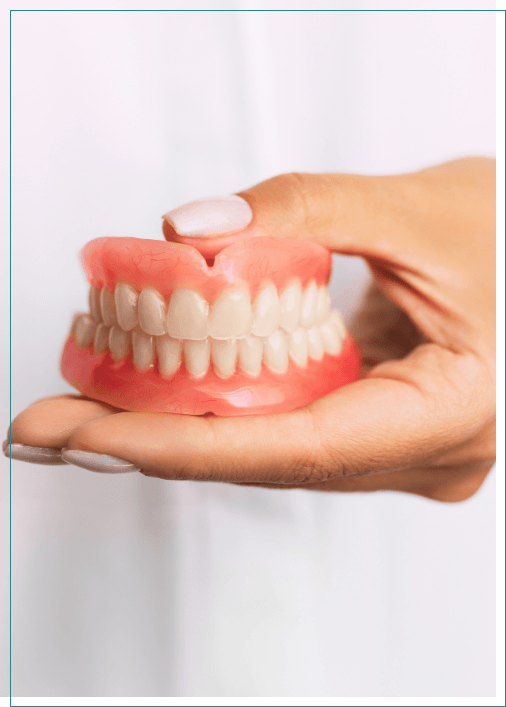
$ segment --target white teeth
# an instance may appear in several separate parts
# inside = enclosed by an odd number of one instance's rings
[[[101,311],[100,304],[100,288],[95,286],[91,286],[89,292],[89,306],[91,315],[96,322],[102,321]]]
[[[288,351],[287,338],[285,332],[280,329],[264,340],[264,355],[266,364],[275,372],[282,373],[286,372],[288,365]]]
[[[133,364],[140,371],[145,371],[154,365],[155,359],[155,347],[153,337],[144,333],[141,329],[135,329],[132,333]]]
[[[201,340],[206,339],[208,335],[207,326],[207,319],[209,307],[207,301],[196,292],[192,290],[183,288],[176,288],[171,295],[167,316],[167,326],[168,332],[172,337],[182,339]]]
[[[307,330],[302,327],[298,327],[295,332],[288,335],[288,346],[289,354],[292,359],[299,367],[303,368],[307,365],[308,351],[308,341]]]
[[[316,323],[322,323],[328,318],[330,311],[331,299],[329,291],[327,286],[322,286],[318,288],[316,307]]]
[[[242,370],[250,375],[257,376],[261,371],[263,348],[263,339],[254,335],[251,335],[246,338],[238,341],[238,351],[239,365]]]
[[[236,367],[237,353],[238,349],[237,340],[233,339],[223,340],[217,340],[211,339],[211,357],[215,370],[215,371],[220,378],[229,378],[234,372]]]
[[[255,335],[264,337],[269,336],[279,327],[281,309],[277,290],[274,284],[270,284],[262,290],[255,300],[253,307],[254,316],[253,331]]]
[[[308,329],[314,325],[316,316],[317,292],[317,286],[315,281],[312,279],[304,292],[302,298],[300,316],[300,325]]]
[[[324,354],[324,345],[321,331],[320,326],[316,325],[307,330],[308,344],[308,353],[310,358],[317,361],[321,360]]]
[[[180,367],[182,360],[182,344],[179,339],[175,339],[168,335],[156,337],[156,348],[158,359],[158,364],[161,375],[167,377],[173,375]]]
[[[137,292],[133,287],[126,283],[121,283],[116,286],[114,294],[115,298],[116,314],[118,322],[122,329],[126,331],[130,331],[136,327],[138,323],[137,306],[139,296]]]
[[[104,286],[101,291],[100,296],[100,308],[103,322],[108,326],[116,324],[116,316],[114,294],[107,286]]]
[[[74,332],[74,336],[77,346],[81,348],[86,348],[93,342],[96,328],[96,322],[89,314],[82,314],[75,323]]]
[[[294,283],[284,290],[280,298],[281,313],[280,320],[280,326],[289,333],[294,332],[297,328],[299,324],[300,311],[302,295],[301,287],[299,283]]]
[[[211,306],[209,317],[209,336],[215,339],[243,338],[250,335],[253,321],[253,317],[250,300],[248,293],[242,290],[236,290],[225,294],[217,298]]]
[[[203,376],[207,372],[210,361],[210,350],[209,339],[199,341],[185,340],[184,343],[184,348],[185,364],[188,371],[197,377]]]
[[[346,327],[343,316],[340,312],[334,310],[330,315],[329,320],[333,325],[342,338],[346,338],[347,332]]]
[[[101,353],[106,350],[108,346],[109,328],[102,323],[97,326],[94,337],[94,352],[97,354]]]
[[[335,325],[330,318],[327,321],[320,325],[323,343],[326,352],[331,355],[337,355],[340,351],[342,347],[342,338]]]
[[[138,305],[138,311],[139,323],[141,327],[146,334],[157,336],[162,335],[167,333],[166,322],[166,310],[164,298],[153,288],[148,287],[142,290],[139,296]]]
[[[120,327],[112,326],[109,332],[109,348],[111,352],[111,356],[114,361],[120,361],[127,357],[130,349],[130,334],[122,330]]]

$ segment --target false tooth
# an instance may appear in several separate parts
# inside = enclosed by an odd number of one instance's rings
[[[295,332],[299,324],[300,310],[302,295],[300,283],[296,282],[285,289],[280,298],[281,315],[280,318],[280,326],[289,333]]]
[[[138,323],[137,307],[139,295],[135,289],[130,285],[126,283],[120,283],[116,286],[114,296],[115,296],[116,314],[118,322],[121,327],[124,331],[129,331],[135,328]]]
[[[303,368],[307,365],[308,351],[308,341],[307,330],[302,327],[298,327],[295,332],[288,335],[288,346],[289,354],[292,359],[299,367]]]
[[[206,300],[199,294],[193,290],[184,288],[176,288],[173,292],[170,299],[167,315],[167,329],[171,337],[181,339],[201,340],[206,339],[208,335],[207,328],[207,321],[209,306]]]
[[[260,337],[270,336],[279,326],[281,311],[279,297],[276,288],[273,284],[270,284],[262,290],[256,298],[253,307],[254,314],[253,333]]]
[[[330,313],[329,320],[336,329],[336,330],[340,335],[343,339],[347,334],[346,327],[343,316],[339,311],[335,310]]]
[[[264,355],[266,364],[275,372],[282,373],[286,372],[288,365],[288,351],[287,338],[285,332],[279,329],[270,336],[264,340]]]
[[[89,314],[82,314],[75,323],[74,336],[76,343],[79,348],[86,348],[93,342],[96,328],[96,322]]]
[[[132,332],[132,339],[133,361],[135,367],[140,371],[145,371],[154,365],[155,359],[155,347],[153,337],[144,333],[141,329],[137,329]]]
[[[182,343],[179,339],[175,339],[168,335],[156,337],[156,349],[158,357],[158,366],[161,375],[165,377],[171,376],[176,373],[180,366],[182,361]]]
[[[342,347],[342,338],[336,327],[329,318],[320,326],[324,347],[326,352],[331,355],[337,355],[340,351]]]
[[[97,325],[94,337],[94,352],[97,354],[101,353],[108,348],[109,328],[102,323]]]
[[[101,291],[100,298],[100,304],[102,319],[107,326],[116,325],[116,316],[114,294],[107,286],[104,286]]]
[[[300,316],[300,325],[308,329],[313,326],[315,322],[316,314],[317,292],[317,286],[315,281],[311,279],[311,281],[305,290],[302,296]]]
[[[211,340],[211,356],[215,371],[218,376],[225,379],[230,377],[234,372],[236,367],[237,353],[238,348],[236,339],[229,339],[227,340]]]
[[[140,326],[145,333],[154,336],[163,335],[167,333],[166,320],[166,308],[164,298],[153,288],[149,287],[142,290],[139,296],[138,305],[138,314]]]
[[[329,315],[330,309],[331,299],[329,290],[327,286],[322,286],[318,288],[316,307],[316,323],[321,323],[325,321]]]
[[[253,376],[257,376],[261,371],[263,348],[263,339],[254,335],[251,335],[238,341],[238,356],[240,368],[245,372]]]
[[[184,349],[185,363],[187,370],[195,376],[198,377],[205,375],[208,369],[210,361],[210,350],[209,339],[203,340],[184,340]]]
[[[220,339],[243,338],[250,335],[253,321],[253,315],[250,300],[248,293],[242,290],[236,290],[222,295],[215,300],[210,307],[209,322],[209,336],[215,339]]]
[[[314,360],[319,361],[323,358],[324,352],[324,345],[321,331],[319,325],[314,325],[307,330],[308,344],[308,353],[310,358]]]
[[[120,361],[127,357],[130,349],[130,333],[123,331],[119,326],[112,326],[109,332],[109,348],[111,352],[111,356],[114,361]]]
[[[96,322],[101,322],[102,320],[100,304],[100,288],[95,286],[91,286],[89,292],[89,306],[91,315]]]

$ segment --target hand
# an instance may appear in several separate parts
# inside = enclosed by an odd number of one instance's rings
[[[374,279],[350,327],[364,355],[364,379],[340,389],[295,412],[277,415],[227,418],[124,412],[78,396],[61,396],[40,401],[21,413],[12,423],[12,443],[47,448],[81,450],[66,457],[95,470],[138,470],[159,478],[219,481],[282,488],[300,488],[334,491],[400,490],[443,501],[462,501],[478,491],[495,458],[495,292],[494,283],[495,261],[495,162],[471,157],[409,175],[383,177],[298,174],[278,176],[239,194],[253,207],[254,219],[241,235],[268,235],[296,239],[311,239],[339,253],[362,256],[367,261]],[[82,452],[113,456],[106,460]]]

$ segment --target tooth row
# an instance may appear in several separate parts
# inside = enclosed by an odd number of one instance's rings
[[[168,304],[156,289],[148,286],[139,293],[128,283],[118,283],[113,293],[107,286],[100,288],[92,286],[89,293],[90,313],[95,322],[118,327],[127,333],[138,327],[148,336],[162,336],[166,334],[176,339],[203,340],[209,337],[218,340],[241,339],[253,334],[259,337],[269,337],[280,328],[290,335],[300,326],[307,329],[326,320],[329,316],[331,300],[328,287],[318,286],[312,279],[303,292],[299,282],[293,282],[279,296],[275,284],[267,284],[260,292],[252,303],[247,292],[239,289],[226,291],[210,303],[194,290],[185,288],[175,288]]]
[[[147,334],[137,325],[130,333],[116,324],[108,325],[104,322],[97,323],[91,314],[83,314],[76,317],[71,332],[79,348],[93,347],[95,353],[100,354],[109,348],[113,361],[122,361],[132,352],[134,366],[140,371],[145,371],[154,366],[157,359],[160,375],[170,377],[179,369],[183,361],[188,371],[197,377],[205,375],[211,363],[219,377],[228,379],[235,371],[237,365],[243,371],[255,377],[261,372],[262,363],[277,373],[286,373],[290,358],[299,368],[304,368],[309,358],[316,361],[322,360],[324,354],[337,355],[341,350],[346,331],[342,315],[333,310],[322,324],[313,324],[309,329],[299,325],[291,334],[279,327],[268,336],[263,337],[253,334],[237,339],[178,339],[167,333],[155,336]]]

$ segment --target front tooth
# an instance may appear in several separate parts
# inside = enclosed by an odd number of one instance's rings
[[[109,348],[111,352],[111,356],[114,361],[120,361],[127,357],[130,349],[130,333],[123,331],[119,326],[112,326],[109,332]]]
[[[179,339],[175,339],[168,335],[156,337],[156,347],[158,358],[158,366],[161,375],[167,377],[172,376],[180,367],[182,360],[182,343]]]
[[[135,329],[132,333],[133,364],[140,371],[145,371],[154,365],[155,359],[155,347],[153,337],[144,333],[141,329]]]
[[[330,309],[331,299],[329,290],[327,286],[322,286],[318,288],[316,308],[316,323],[321,323],[325,321],[329,315]]]
[[[208,335],[207,328],[207,321],[209,306],[206,300],[196,292],[190,289],[182,288],[176,288],[173,292],[170,299],[167,316],[167,326],[168,332],[172,337],[182,339],[201,340],[206,339]]]
[[[276,288],[273,284],[268,284],[256,298],[253,306],[254,316],[253,331],[255,335],[263,337],[271,335],[279,326],[281,311],[278,294]]]
[[[347,334],[346,327],[343,316],[339,311],[335,310],[330,313],[329,320],[336,329],[339,335],[343,338],[345,338]]]
[[[164,298],[153,288],[149,287],[142,290],[139,296],[138,305],[138,310],[139,324],[145,333],[154,336],[162,335],[167,333],[166,322],[166,308]]]
[[[324,352],[324,345],[321,331],[319,325],[314,325],[307,330],[308,344],[308,353],[310,358],[314,360],[319,361],[323,358]]]
[[[76,343],[79,348],[86,348],[93,342],[96,328],[96,322],[89,314],[83,314],[76,320],[74,331],[74,336]]]
[[[209,339],[203,340],[184,340],[184,348],[185,364],[188,371],[195,376],[198,377],[205,375],[208,369],[210,360],[210,350]]]
[[[302,296],[300,319],[300,325],[308,329],[314,325],[316,316],[317,292],[317,286],[315,281],[312,279]]]
[[[101,322],[102,320],[100,304],[100,288],[95,286],[91,286],[89,292],[89,306],[91,315],[96,322]]]
[[[288,346],[289,354],[292,359],[299,367],[303,368],[307,365],[308,351],[308,341],[307,330],[302,327],[298,327],[295,332],[288,335]]]
[[[112,291],[106,286],[104,286],[101,291],[100,296],[100,304],[102,319],[107,326],[116,325],[116,315],[114,295]]]
[[[97,326],[94,337],[94,352],[97,354],[101,353],[108,348],[109,328],[102,323]]]
[[[263,347],[263,339],[254,335],[251,335],[238,341],[238,355],[240,368],[245,372],[253,376],[257,376],[261,370]]]
[[[299,324],[299,320],[302,294],[300,283],[294,283],[284,290],[280,298],[281,315],[280,318],[280,326],[289,333],[295,332]]]
[[[229,378],[234,372],[236,367],[237,353],[238,349],[237,340],[233,339],[226,340],[211,340],[211,356],[215,371],[220,378]]]
[[[209,336],[216,339],[244,338],[250,334],[253,322],[253,315],[250,300],[248,293],[242,290],[236,290],[225,294],[217,298],[211,305],[209,317]]]
[[[126,283],[121,283],[116,286],[114,295],[115,297],[116,313],[118,322],[122,329],[126,331],[130,331],[136,327],[138,323],[137,307],[139,295],[133,287]]]
[[[342,346],[342,338],[336,327],[329,318],[320,326],[325,351],[329,354],[336,355],[340,352]]]
[[[282,373],[286,372],[288,365],[288,351],[287,338],[285,332],[280,329],[264,340],[264,354],[266,363],[274,372]]]

